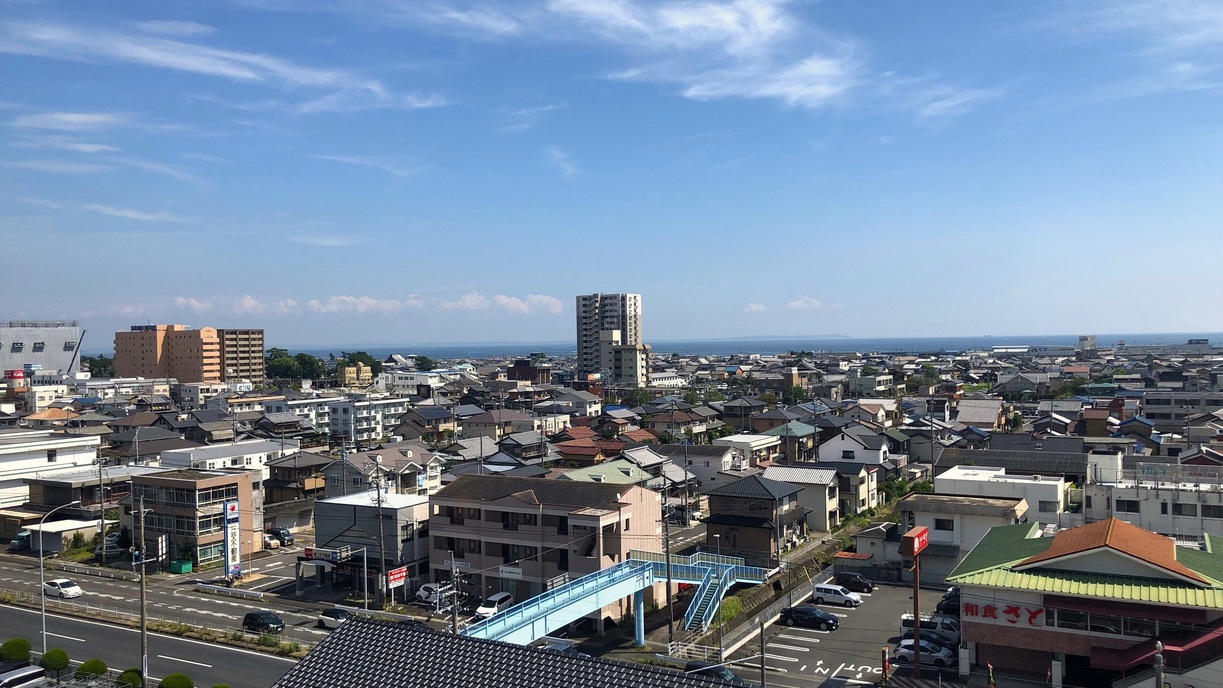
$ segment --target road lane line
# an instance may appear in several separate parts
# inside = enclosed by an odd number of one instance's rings
[[[160,654],[157,657],[164,659],[170,660],[208,668],[213,668],[213,665],[198,662]]]
[[[798,627],[787,627],[784,632],[794,632],[809,633],[828,634],[832,632],[827,630],[814,629],[810,629]]]
[[[765,653],[767,654],[763,655],[767,658],[790,662],[798,662],[799,659],[786,656],[782,655],[777,655]]]
[[[759,669],[761,665],[755,662],[740,662],[733,665],[739,667],[749,667]],[[765,665],[765,670],[783,673],[788,673],[787,669],[780,667],[776,667]]]
[[[48,632],[47,635],[83,643],[87,641],[83,639],[70,636],[53,633]]]
[[[792,650],[796,651],[809,652],[810,648],[806,647],[802,647],[787,645],[779,643],[769,643],[768,647],[772,648],[776,648]]]

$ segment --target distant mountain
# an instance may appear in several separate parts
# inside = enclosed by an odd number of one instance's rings
[[[669,340],[655,340],[661,342],[679,341],[686,342],[709,342],[744,341],[789,340],[795,341],[808,340],[815,341],[841,339],[852,339],[850,335],[836,334],[817,334],[815,335],[754,335],[726,338],[673,339]]]

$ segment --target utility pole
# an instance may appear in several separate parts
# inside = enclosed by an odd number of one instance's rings
[[[453,550],[449,550],[451,574],[451,589],[450,593],[451,599],[450,618],[452,634],[457,635],[457,612],[458,590],[458,572]]]
[[[105,505],[103,475],[104,460],[100,455],[95,461],[98,466],[98,511],[99,509],[98,524],[99,543],[103,548],[103,559],[106,555],[105,550],[105,526],[104,522],[105,516]]]
[[[760,638],[760,670],[759,685],[763,688],[766,686],[766,645],[767,641],[763,619],[758,619]]]
[[[378,602],[380,608],[385,608],[385,576],[386,572],[385,545],[385,530],[383,514],[383,487],[385,478],[381,470],[381,457],[376,455],[373,469],[375,478],[372,482],[375,488],[379,536],[378,550],[379,556]]]
[[[147,623],[146,558],[145,521],[146,513],[144,507],[144,496],[141,494],[139,501],[139,529],[140,547],[139,552],[141,569],[139,590],[140,596],[140,631],[141,653],[141,688],[148,688],[148,646]]]
[[[668,615],[668,653],[674,650],[674,622],[672,570],[669,529],[670,517],[668,513],[669,491],[669,481],[664,466],[663,475],[664,482],[663,497],[664,548],[666,567],[666,595]]]

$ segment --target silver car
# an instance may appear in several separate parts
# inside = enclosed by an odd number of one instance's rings
[[[922,639],[921,644],[921,663],[941,667],[950,666],[954,659],[954,655],[949,649]],[[895,651],[895,662],[903,664],[914,662],[913,639],[906,639],[899,642]]]

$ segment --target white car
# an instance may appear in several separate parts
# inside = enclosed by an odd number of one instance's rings
[[[66,579],[55,579],[44,582],[43,587],[43,594],[64,599],[80,597],[84,594],[83,590],[73,581]]]
[[[922,639],[921,644],[921,663],[933,665],[940,668],[951,665],[954,658],[952,650]],[[895,652],[895,659],[897,663],[913,663],[913,639],[900,640]]]
[[[264,549],[278,549],[281,545],[278,539],[277,539],[272,535],[268,533],[264,533]]]
[[[487,618],[515,604],[515,599],[509,592],[500,592],[492,595],[485,600],[475,611],[476,616],[482,618]]]
[[[317,618],[317,626],[321,628],[334,629],[354,616],[345,609],[329,609],[321,611]]]
[[[431,605],[436,604],[443,594],[443,588],[442,584],[436,583],[426,583],[416,591],[415,596],[418,603]]]

